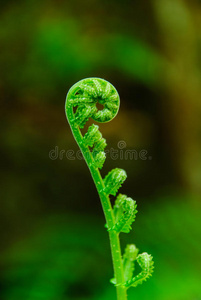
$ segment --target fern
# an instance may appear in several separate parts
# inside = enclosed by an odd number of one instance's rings
[[[113,208],[115,218],[115,222],[116,222],[113,228],[112,229],[118,232],[120,232],[129,233],[132,228],[131,227],[132,223],[134,222],[137,211],[136,209],[137,207],[136,201],[135,201],[131,198],[130,198],[125,195],[119,194],[115,202],[115,204]]]
[[[124,286],[128,287],[132,286],[135,287],[139,284],[141,284],[145,281],[152,275],[154,267],[153,264],[152,256],[147,253],[143,253],[137,256],[137,261],[140,266],[142,269],[142,271],[137,275],[124,283]]]
[[[88,128],[87,133],[83,136],[80,129],[84,127],[87,121],[91,118],[95,121],[101,123],[110,121],[115,117],[118,112],[120,103],[119,96],[113,85],[103,79],[97,78],[88,78],[80,81],[71,87],[67,95],[66,102],[66,114],[73,134],[80,148],[88,166],[100,197],[101,202],[105,216],[110,239],[113,264],[114,268],[114,277],[111,281],[116,287],[118,300],[127,300],[127,289],[132,286],[134,287],[146,280],[153,273],[153,265],[152,256],[146,253],[138,255],[138,249],[133,245],[127,245],[122,259],[119,237],[120,232],[128,233],[132,229],[131,226],[134,221],[137,212],[136,207],[136,201],[120,193],[117,197],[113,208],[110,201],[110,195],[116,196],[119,189],[125,180],[127,176],[124,170],[117,168],[110,171],[103,180],[99,170],[103,167],[106,157],[104,150],[106,146],[106,140],[103,138],[98,126],[93,124]],[[134,276],[134,264],[136,260],[142,269],[138,275]],[[96,105],[99,103],[103,105],[103,109],[99,110]]]
[[[134,266],[135,268],[134,261],[135,261],[139,251],[136,247],[135,245],[131,244],[132,245],[127,245],[125,252],[123,256],[123,261],[124,277],[126,282],[127,282],[132,279],[132,278],[134,271]]]
[[[111,170],[106,176],[103,181],[105,186],[104,191],[107,195],[113,195],[115,196],[118,190],[126,179],[127,175],[125,171],[121,169],[116,168],[116,169]]]

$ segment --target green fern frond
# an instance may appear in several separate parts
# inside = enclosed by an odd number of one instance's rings
[[[141,284],[145,281],[152,275],[154,267],[153,264],[154,264],[152,258],[153,260],[152,256],[145,252],[137,256],[137,261],[140,266],[142,269],[142,271],[137,275],[130,280],[126,281],[124,285],[126,287],[135,287],[139,284]]]
[[[98,97],[102,97],[103,92],[101,84],[99,81],[100,80],[94,79],[93,78],[93,82],[95,86]]]
[[[123,261],[124,277],[126,281],[128,281],[132,279],[134,270],[134,261],[135,261],[139,251],[134,244],[131,244],[126,246],[124,255],[123,256]]]
[[[84,105],[86,106],[80,106],[78,107],[76,112],[75,114],[74,123],[81,128],[84,128],[84,126],[89,119],[97,110],[97,108],[89,105]]]
[[[91,86],[86,84],[81,84],[80,87],[80,89],[84,95],[85,94],[87,96],[89,96],[90,95],[92,99],[93,97],[96,98],[98,97],[96,90],[95,91],[94,87]]]
[[[93,146],[95,142],[99,141],[102,137],[102,135],[99,130],[99,126],[97,125],[91,124],[93,125],[89,126],[87,133],[85,134],[83,140],[85,145],[92,147]]]
[[[111,91],[111,85],[109,83],[109,82],[106,84],[105,91],[103,91],[103,94],[102,96],[105,100],[107,98]]]
[[[92,154],[93,155],[96,168],[102,169],[100,168],[102,168],[106,158],[106,156],[105,152],[101,151],[95,154],[94,153],[93,151]]]
[[[86,146],[90,146],[90,147],[94,146],[93,153],[94,156],[99,152],[104,150],[106,146],[107,146],[106,141],[102,136],[101,132],[99,130],[99,126],[97,125],[91,124],[93,125],[89,126],[87,133],[84,135],[83,142],[85,145]]]
[[[75,107],[79,105],[85,105],[86,103],[88,104],[93,103],[93,100],[89,98],[85,97],[80,97],[80,94],[79,97],[74,96],[76,97],[73,99],[69,99],[69,103],[72,104],[73,107]]]
[[[127,177],[126,172],[123,170],[118,168],[114,168],[116,169],[111,170],[105,177],[103,181],[104,181],[105,188],[104,191],[107,195],[113,195],[115,196],[118,190],[126,179]]]
[[[93,151],[96,152],[103,151],[107,145],[106,140],[103,138],[101,138],[101,139],[96,142],[95,142]]]
[[[120,99],[117,91],[112,84],[100,78],[87,78],[78,82],[72,86],[67,95],[66,102],[66,114],[73,134],[79,146],[88,166],[100,197],[101,202],[104,212],[109,233],[115,277],[110,281],[116,285],[118,299],[127,300],[127,289],[131,286],[136,286],[146,280],[153,273],[153,264],[152,257],[146,253],[138,255],[138,249],[133,245],[127,245],[122,259],[119,237],[120,232],[128,233],[131,229],[132,222],[134,221],[137,212],[136,208],[137,206],[135,201],[125,195],[119,194],[112,209],[109,195],[115,195],[125,180],[127,176],[125,171],[118,168],[114,169],[107,174],[103,180],[99,169],[102,169],[106,156],[104,150],[106,146],[106,140],[103,138],[98,126],[94,124],[89,127],[84,137],[81,130],[84,126],[91,117],[94,121],[102,123],[111,121],[117,115],[120,104]],[[142,269],[141,273],[133,278],[134,264],[136,259]],[[100,104],[104,107],[100,110],[98,104]]]
[[[106,146],[106,142],[104,138],[102,138],[102,135],[100,131],[99,132],[99,127],[96,125],[92,124],[88,129],[87,133],[84,135],[83,142],[85,146],[88,146],[93,147],[94,145],[94,149],[92,151],[92,156],[94,160],[94,163],[95,167],[100,169],[102,168],[106,158],[106,155],[104,151],[103,151]]]
[[[102,122],[105,122],[109,119],[111,119],[113,114],[109,109],[105,108],[101,111],[99,111],[96,113],[96,117],[98,120],[102,120]]]
[[[113,208],[115,219],[115,226],[111,229],[119,232],[129,233],[132,228],[131,226],[135,219],[137,211],[137,206],[136,201],[135,201],[131,198],[126,196],[126,195],[119,194],[115,202],[114,208]]]

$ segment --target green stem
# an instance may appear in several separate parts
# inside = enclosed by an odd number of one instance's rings
[[[102,177],[97,167],[95,169],[92,155],[88,147],[82,143],[83,137],[80,130],[78,126],[74,124],[73,119],[73,111],[72,107],[68,107],[67,111],[69,122],[73,135],[81,150],[87,164],[97,189],[101,202],[106,221],[108,228],[112,228],[115,224],[115,221],[113,212],[109,197],[104,193],[105,186]],[[109,235],[112,257],[113,265],[116,282],[117,286],[116,285],[117,293],[117,300],[127,300],[127,288],[122,285],[117,285],[124,282],[124,277],[122,259],[120,243],[119,238],[119,234],[114,231],[109,231]]]

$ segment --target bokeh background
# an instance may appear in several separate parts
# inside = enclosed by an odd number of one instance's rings
[[[117,89],[121,98],[121,108],[117,117],[110,123],[101,125],[100,129],[110,148],[117,149],[118,142],[123,140],[124,150],[134,149],[139,152],[144,148],[147,152],[146,159],[112,159],[108,156],[102,171],[103,176],[114,167],[124,168],[129,176],[120,191],[138,200],[138,212],[132,233],[121,235],[122,249],[128,243],[135,243],[141,252],[147,251],[155,257],[155,271],[153,277],[141,286],[129,290],[129,299],[154,300],[201,300],[201,223],[200,219],[201,163],[201,2],[197,0],[143,0],[139,1],[73,0],[66,1],[58,0],[30,0],[8,1],[2,0],[0,16],[0,51],[1,139],[0,226],[1,230],[0,257],[0,300],[115,300],[115,288],[108,282],[113,276],[108,236],[104,226],[104,219],[99,199],[87,167],[83,159],[68,160],[65,155],[67,150],[78,150],[65,117],[64,106],[67,91],[78,80],[88,77],[101,77],[111,82]],[[50,152],[59,149],[54,159],[50,158]]]

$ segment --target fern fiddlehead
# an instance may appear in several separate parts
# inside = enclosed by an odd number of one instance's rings
[[[87,132],[83,137],[80,128],[84,128],[87,121],[91,118],[95,121],[101,123],[110,121],[115,117],[118,112],[120,103],[119,95],[113,85],[103,79],[97,78],[87,78],[78,82],[72,86],[67,95],[65,108],[68,121],[75,139],[82,152],[84,158],[88,166],[100,197],[106,221],[106,226],[108,230],[109,234],[114,272],[114,277],[111,281],[116,287],[118,300],[127,300],[127,289],[132,286],[136,286],[146,280],[153,273],[153,264],[152,257],[146,253],[138,254],[138,249],[133,245],[127,245],[122,259],[119,237],[120,232],[128,233],[131,229],[131,225],[135,218],[137,212],[136,207],[136,202],[131,198],[121,194],[117,196],[114,206],[112,207],[109,196],[111,195],[116,196],[118,190],[125,180],[127,176],[124,170],[117,168],[109,172],[103,179],[99,171],[103,166],[106,156],[104,150],[106,146],[106,140],[103,138],[98,126],[93,124],[88,128]],[[142,269],[142,270],[137,276],[133,277],[134,265],[136,260]],[[102,105],[103,109],[98,109],[98,105]]]

